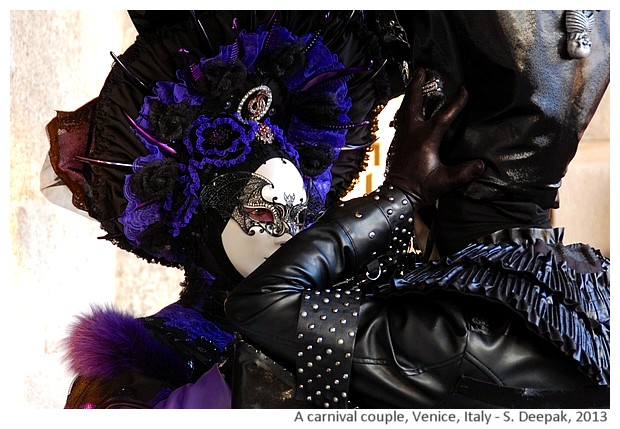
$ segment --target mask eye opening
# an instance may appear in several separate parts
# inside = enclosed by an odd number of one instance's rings
[[[253,220],[258,222],[273,223],[275,219],[272,211],[267,208],[263,207],[250,207],[244,206],[240,208],[245,214]]]

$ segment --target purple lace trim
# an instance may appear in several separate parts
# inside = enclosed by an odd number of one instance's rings
[[[164,325],[179,329],[187,334],[186,341],[195,341],[199,339],[207,340],[212,342],[220,348],[223,349],[233,341],[234,335],[221,329],[213,322],[206,319],[197,311],[190,308],[183,307],[182,305],[175,303],[164,308],[159,312],[153,316],[164,320]]]

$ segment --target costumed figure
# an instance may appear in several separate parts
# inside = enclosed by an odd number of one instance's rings
[[[230,292],[226,302],[227,315],[237,326],[246,343],[248,364],[262,358],[266,374],[277,361],[286,371],[273,372],[283,384],[295,390],[298,401],[314,407],[427,408],[571,408],[610,407],[610,260],[586,244],[562,244],[562,229],[551,227],[549,210],[558,207],[557,192],[571,158],[609,82],[609,11],[588,13],[590,53],[576,57],[567,48],[572,28],[564,11],[398,11],[398,18],[410,41],[417,70],[394,122],[396,130],[384,186],[372,194],[332,208],[316,223],[293,238]],[[247,384],[267,379],[239,366]],[[240,405],[261,407],[262,398],[247,394]],[[412,232],[424,223],[429,227],[428,242]],[[420,245],[416,252],[410,249],[411,236]],[[252,359],[252,346],[262,351]]]
[[[67,340],[67,362],[77,376],[67,399],[66,408],[230,408],[231,356],[234,330],[224,315],[223,304],[228,292],[294,234],[315,222],[327,207],[340,199],[352,186],[367,163],[367,150],[374,139],[377,115],[390,94],[379,39],[364,14],[352,12],[229,12],[171,13],[166,23],[157,23],[158,14],[131,13],[141,36],[124,54],[118,56],[98,98],[74,112],[60,112],[48,125],[51,164],[60,182],[72,192],[74,206],[95,218],[106,232],[104,238],[150,262],[184,269],[185,277],[179,301],[148,317],[137,318],[108,307],[95,306],[92,312],[78,317]]]

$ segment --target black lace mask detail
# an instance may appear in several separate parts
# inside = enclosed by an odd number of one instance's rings
[[[284,202],[268,201],[263,197],[262,192],[265,187],[274,187],[272,182],[259,174],[247,172],[231,172],[216,177],[202,190],[200,198],[201,205],[204,209],[215,208],[226,222],[232,217],[248,235],[255,235],[254,228],[258,227],[260,232],[266,232],[271,235],[277,237],[287,233],[294,235],[306,226],[308,204],[304,197],[296,198],[295,194],[288,195],[284,193]]]

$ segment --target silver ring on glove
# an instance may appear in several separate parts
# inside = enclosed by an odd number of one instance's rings
[[[441,81],[439,78],[435,78],[426,82],[423,86],[422,90],[423,96],[427,96],[431,93],[436,92],[440,93],[443,92],[443,89]]]

